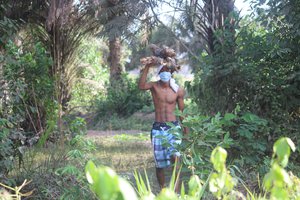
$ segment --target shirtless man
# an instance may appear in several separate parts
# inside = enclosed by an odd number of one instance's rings
[[[180,145],[180,140],[177,139],[172,133],[168,133],[168,131],[171,127],[166,124],[166,122],[170,122],[174,124],[177,128],[180,128],[179,124],[174,113],[177,104],[180,111],[184,111],[184,95],[185,93],[183,89],[177,86],[177,89],[171,86],[171,76],[174,71],[173,71],[166,66],[163,66],[159,72],[160,80],[155,82],[146,82],[148,72],[151,64],[145,65],[145,67],[140,78],[139,85],[139,89],[144,90],[150,90],[152,95],[153,100],[155,109],[155,121],[152,128],[151,133],[152,147],[153,145],[156,168],[156,174],[159,184],[161,188],[165,187],[165,181],[164,168],[168,167],[178,159],[180,155],[175,149],[176,143]],[[167,140],[171,147],[165,147],[162,143]],[[186,131],[184,128],[184,134]],[[165,139],[162,139],[163,136]]]

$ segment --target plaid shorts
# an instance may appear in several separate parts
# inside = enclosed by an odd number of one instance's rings
[[[179,140],[173,133],[170,133],[177,130],[175,129],[180,129],[180,127],[178,121],[173,121],[175,122],[171,122],[176,126],[172,128],[170,126],[165,123],[159,122],[154,122],[153,125],[151,132],[151,139],[154,153],[156,168],[165,168],[170,166],[171,164],[171,160],[170,160],[172,155],[179,156],[180,156],[180,154],[176,149],[176,145],[179,145],[181,142],[180,138]]]

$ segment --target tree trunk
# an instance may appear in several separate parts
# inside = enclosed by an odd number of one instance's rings
[[[120,38],[117,37],[109,41],[109,55],[108,59],[110,70],[110,84],[113,85],[116,81],[121,80],[121,75],[123,71],[122,67],[120,63],[121,59],[121,43]]]
[[[4,73],[3,64],[4,63],[0,62],[0,85],[1,89],[0,94],[0,99],[1,107],[0,116],[4,114],[3,112],[6,106],[6,88],[5,90],[6,86],[4,85],[6,85],[4,77]],[[3,56],[4,54],[4,50],[1,45],[0,48],[0,56]]]
[[[56,94],[56,99],[59,105],[58,110],[58,130],[61,131],[62,127],[62,125],[63,107],[62,102],[64,90],[64,83],[62,79],[64,78],[64,65],[62,56],[63,54],[63,42],[62,38],[61,21],[62,19],[61,12],[63,8],[64,0],[51,0],[50,8],[48,14],[46,22],[46,27],[51,39],[51,45],[52,49],[51,50],[53,59],[52,74],[55,78]]]

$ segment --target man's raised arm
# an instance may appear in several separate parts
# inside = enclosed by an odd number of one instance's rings
[[[149,70],[149,69],[151,65],[150,66],[149,64],[145,66],[142,72],[139,82],[139,89],[143,90],[147,90],[152,88],[153,84],[154,83],[147,83],[146,81]]]

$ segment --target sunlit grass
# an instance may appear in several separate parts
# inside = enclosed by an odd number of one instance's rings
[[[148,117],[132,115],[133,116],[127,117],[120,117],[116,116],[104,117],[97,120],[97,122],[93,122],[95,123],[89,127],[90,129],[103,130],[136,130],[149,131],[151,128],[154,118],[152,117]]]
[[[132,135],[124,134],[116,135],[110,138],[111,139],[117,141],[148,141],[150,137],[149,134],[150,133],[140,133],[138,134]]]
[[[70,166],[75,166],[79,171],[80,175],[84,180],[84,166],[88,160],[93,160],[98,166],[103,165],[113,168],[119,175],[135,185],[134,172],[137,171],[143,174],[145,169],[147,173],[152,190],[156,195],[160,190],[156,178],[154,158],[149,133],[141,131],[141,133],[133,134],[122,134],[109,136],[91,137],[84,137],[94,142],[95,149],[84,153],[83,157],[79,157],[75,159],[69,159],[67,153],[77,148],[64,144],[49,144],[44,148],[31,148],[24,154],[23,165],[19,169],[17,163],[15,169],[11,172],[10,176],[15,178],[20,181],[25,179],[32,180],[32,182],[29,189],[36,189],[33,196],[36,200],[46,196],[50,198],[56,198],[63,194],[67,190],[74,190],[77,184],[76,179],[69,179],[66,188],[62,188],[60,184],[64,185],[67,183],[63,183],[64,177],[58,174],[58,170]],[[84,188],[83,194],[88,195],[88,186]],[[171,174],[171,168],[167,174],[167,182]]]
[[[153,156],[150,141],[149,134],[142,133],[135,135],[128,135],[124,134],[112,136],[104,137],[98,137],[94,138],[95,143],[97,148],[96,152],[93,152],[93,160],[99,164],[109,166],[118,172],[131,171],[138,169],[153,167],[154,165]]]
[[[123,134],[111,136],[105,136],[89,138],[88,139],[93,140],[96,148],[95,150],[85,154],[83,158],[68,160],[66,156],[69,151],[74,149],[66,145],[51,144],[46,148],[34,148],[26,152],[22,169],[14,169],[11,175],[18,178],[20,180],[28,179],[33,181],[30,190],[35,189],[33,196],[33,199],[42,199],[42,197],[57,198],[67,190],[73,190],[72,183],[76,184],[77,182],[73,180],[67,184],[67,188],[62,188],[61,183],[63,186],[63,177],[57,174],[57,169],[72,165],[76,166],[81,172],[84,177],[84,164],[88,160],[92,160],[99,166],[104,165],[112,168],[122,177],[135,186],[134,171],[137,171],[144,175],[145,168],[153,194],[158,194],[160,190],[156,179],[155,166],[149,133],[138,133],[129,135]],[[166,180],[169,181],[171,174],[171,170],[166,172],[167,177]],[[85,187],[86,190],[81,192],[87,194],[88,187]]]
[[[153,155],[149,133],[140,133],[138,134],[122,134],[113,136],[99,137],[94,137],[94,141],[96,145],[97,149],[92,156],[95,164],[108,166],[112,168],[121,176],[133,184],[135,184],[134,175],[134,171],[136,170],[142,173],[145,169],[148,175],[151,187],[155,193],[159,193],[159,187],[156,179],[154,158]]]

